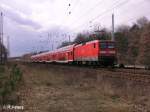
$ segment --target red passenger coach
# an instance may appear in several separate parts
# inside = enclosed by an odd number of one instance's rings
[[[48,52],[35,55],[31,57],[31,60],[34,62],[55,62],[64,63],[68,63],[73,61],[73,55],[74,45],[70,45],[70,46],[63,47],[53,51]]]
[[[74,47],[76,45],[68,45],[70,46],[63,47],[56,50],[55,51],[55,57],[54,55],[55,60],[54,58],[55,62],[61,62],[59,63],[63,62],[61,63],[67,63],[75,61],[74,60],[74,51],[73,53]]]

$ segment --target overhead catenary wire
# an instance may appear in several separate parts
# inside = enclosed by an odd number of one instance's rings
[[[130,18],[127,20],[121,22],[124,23],[134,21],[138,19],[139,18],[133,17],[131,18]],[[150,11],[149,11],[144,14],[150,14]]]
[[[100,1],[92,7],[82,15],[73,22],[71,23],[76,23],[76,21],[78,21],[83,17],[86,15],[88,15],[92,12],[93,12],[94,9],[101,6],[102,5],[104,4],[102,3],[106,3],[102,0]],[[117,4],[120,0],[114,0],[114,1],[113,5]]]
[[[93,12],[93,10],[99,6],[99,8],[102,4],[103,6],[103,3],[106,3],[102,0],[100,1],[95,5],[92,7],[82,15],[78,18],[76,19],[77,20],[71,23],[75,23],[75,22],[80,20],[80,18],[81,18],[88,14],[89,16],[89,13]],[[114,5],[120,1],[121,0],[115,0],[115,1]]]
[[[130,0],[126,0],[128,1],[125,1],[121,3],[120,3],[112,8],[111,8],[107,10],[106,9],[106,13],[104,10],[103,14],[101,14],[90,20],[89,21],[89,22],[93,23],[93,21],[94,21],[100,17],[102,17],[98,20],[102,20],[105,16],[103,16],[107,13],[113,11],[110,9],[114,9],[119,8],[124,5],[128,3]],[[77,29],[81,26],[83,26],[87,24],[88,22],[87,20],[86,23],[83,24],[79,26],[74,28],[75,31]],[[144,0],[141,1],[137,3],[140,4],[146,1]]]
[[[74,0],[75,2],[76,3],[72,3],[73,9],[72,7],[72,12],[74,12],[74,11],[78,5],[79,1],[80,0]],[[73,6],[73,4],[74,4],[74,5]]]
[[[81,18],[86,15],[90,13],[92,10],[93,12],[93,8],[94,9],[98,6],[100,5],[98,4],[104,3],[103,0],[100,1],[93,6],[95,7],[90,7],[92,8],[88,9],[88,11],[85,11],[87,12],[82,15],[73,22],[71,23],[74,23],[79,20],[80,17]]]
[[[87,21],[79,26],[74,28],[75,30],[79,28],[81,26],[83,26],[87,24],[87,22],[91,21],[92,22],[100,17],[113,10],[114,9],[118,8],[128,3],[129,1],[130,0],[126,0],[116,5],[115,3],[115,6],[104,11],[95,17]],[[101,17],[101,19],[102,19],[102,18]],[[100,19],[99,18],[99,20],[100,20]]]
[[[62,19],[62,22],[61,22],[62,24],[66,23],[67,20],[66,19],[68,19],[68,18],[72,13],[70,9],[71,9],[72,6],[74,10],[76,6],[78,5],[79,2],[79,0],[78,1],[77,0],[74,0],[75,2],[74,3],[69,2],[67,3],[67,8],[65,14],[66,16]],[[73,5],[74,4],[74,5]],[[66,14],[67,14],[67,15]]]
[[[100,1],[95,5],[93,6],[95,7],[90,8],[87,13],[83,13],[85,14],[80,16],[82,17],[86,15],[86,14],[92,11],[94,10],[92,9],[94,9],[100,5],[101,4],[105,2],[101,2],[104,0],[102,0]],[[120,6],[120,2],[119,2],[120,0],[115,0],[114,5],[115,5],[119,5],[116,3],[118,3],[118,1]],[[74,23],[75,23],[75,22],[74,21]]]
[[[130,1],[128,0],[126,0],[116,5],[112,8],[110,8],[100,14],[94,18],[90,20],[92,21],[96,20],[96,19],[105,14],[113,10],[114,9],[121,7],[123,5],[124,5]]]
[[[79,0],[78,1],[76,0],[75,1],[74,5],[73,5],[74,4],[69,2],[66,4],[67,8],[65,11],[65,15],[67,15],[63,17],[65,18],[63,18],[61,23],[63,24],[67,22],[64,21],[69,18],[68,17],[72,14],[70,13],[73,11],[69,10],[72,6],[75,6],[72,8],[75,9],[75,8],[78,4],[76,3],[79,3]]]
[[[137,16],[138,15],[135,16],[130,18],[126,20],[124,20],[120,23],[124,23],[132,21],[138,19]],[[145,4],[146,3],[145,0],[141,0],[141,1],[133,5],[137,5],[140,4],[140,8],[141,8],[144,9],[143,2]],[[127,12],[131,9],[128,8],[128,9],[120,12],[119,15],[123,13],[123,12]],[[137,7],[135,6],[134,10],[138,11],[139,7]],[[146,13],[143,14],[145,15],[150,13],[150,12]],[[147,10],[148,10],[148,9],[147,8]],[[139,9],[139,11],[140,11],[140,10]],[[143,7],[143,8],[142,8],[142,7]]]

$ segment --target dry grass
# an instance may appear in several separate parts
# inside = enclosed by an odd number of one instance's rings
[[[101,76],[108,73],[103,71],[101,73],[94,70],[94,71],[89,70],[80,68],[64,67],[53,65],[55,66],[49,65],[50,66],[42,65],[21,65],[22,68],[24,72],[24,78],[25,84],[20,91],[21,96],[21,100],[20,104],[24,106],[26,112],[135,112],[139,111],[140,112],[139,108],[143,103],[141,102],[146,102],[145,106],[146,105],[147,105],[149,100],[148,100],[146,96],[141,97],[137,99],[132,96],[134,96],[132,92],[134,91],[131,91],[132,94],[127,94],[127,91],[131,90],[131,86],[132,84],[127,85],[126,81],[117,79],[105,78]],[[135,93],[140,87],[141,86],[136,86],[134,90],[136,90]],[[142,109],[145,108],[143,105]]]

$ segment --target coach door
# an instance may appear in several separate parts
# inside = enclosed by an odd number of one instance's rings
[[[70,52],[68,52],[68,62],[70,59]]]
[[[68,61],[72,61],[72,58],[73,54],[71,50],[69,53],[68,51]]]

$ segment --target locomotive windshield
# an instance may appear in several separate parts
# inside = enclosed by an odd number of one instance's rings
[[[106,43],[107,42],[104,42],[100,43],[100,48],[102,49],[111,48],[109,49],[114,48],[114,43],[111,42],[110,44],[110,42]]]
[[[103,49],[107,48],[107,43],[100,43],[100,48]]]
[[[114,43],[107,43],[109,49],[110,48],[114,48]]]

